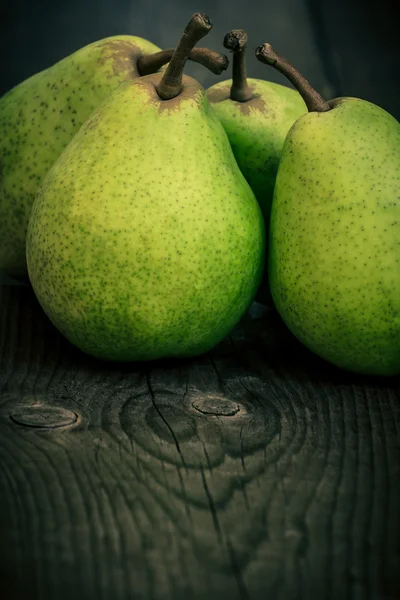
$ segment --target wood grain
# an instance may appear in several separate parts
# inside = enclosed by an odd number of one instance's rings
[[[195,360],[122,365],[102,363],[82,354],[65,341],[46,319],[28,287],[0,287],[0,462],[1,598],[58,599],[243,599],[327,599],[387,600],[399,598],[400,580],[400,403],[399,378],[383,379],[360,377],[337,370],[305,351],[287,331],[275,313],[256,304],[230,337],[212,352]],[[46,427],[21,425],[9,416],[24,414],[25,406],[29,418],[45,408]],[[51,419],[59,424],[73,412],[79,418],[69,426],[51,427]],[[210,414],[210,410],[223,412],[228,400],[235,409],[235,415]],[[48,407],[63,409],[62,415],[48,411]]]

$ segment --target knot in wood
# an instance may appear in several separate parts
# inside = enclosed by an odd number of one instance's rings
[[[195,410],[204,414],[229,417],[229,416],[233,416],[240,411],[240,405],[237,403],[223,397],[214,396],[212,397],[205,397],[197,398],[192,401],[192,405]]]
[[[46,429],[52,429],[71,426],[78,421],[78,415],[74,412],[60,407],[41,404],[21,406],[14,409],[10,415],[11,420],[20,425],[28,427]]]

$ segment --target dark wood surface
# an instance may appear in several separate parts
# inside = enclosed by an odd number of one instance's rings
[[[82,354],[63,339],[44,316],[29,287],[0,286],[0,595],[1,599],[58,600],[102,599],[113,600],[288,599],[394,600],[400,597],[400,378],[379,379],[353,375],[332,367],[305,350],[288,332],[273,311],[255,304],[229,338],[208,354],[193,360],[135,364],[106,364]]]

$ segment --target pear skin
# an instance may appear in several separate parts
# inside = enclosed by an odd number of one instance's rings
[[[121,86],[91,115],[48,174],[33,207],[27,238],[27,257],[30,279],[40,303],[56,327],[74,344],[87,353],[109,360],[142,360],[166,357],[186,357],[205,352],[225,337],[241,317],[253,299],[260,281],[265,256],[265,235],[263,218],[255,197],[238,167],[223,128],[208,102],[203,87],[190,77],[178,77],[172,60],[165,75],[150,75]],[[177,46],[176,55],[178,66],[182,67],[182,50]]]
[[[271,291],[276,307],[291,331],[312,351],[345,370],[374,375],[394,375],[400,372],[400,123],[384,110],[368,101],[355,98],[339,98],[327,103],[294,68],[267,44],[257,49],[257,56],[289,77],[302,93],[310,112],[299,119],[291,129],[285,141],[277,176],[272,206],[269,239],[269,275]]]
[[[147,40],[132,36],[115,36],[95,42],[79,50],[47,69],[34,75],[11,90],[0,99],[0,270],[13,276],[22,277],[27,274],[26,268],[25,243],[28,220],[35,196],[44,177],[50,168],[94,109],[121,83],[139,76],[136,64],[141,55],[157,52],[159,48]]]
[[[261,208],[265,219],[269,219],[276,176],[283,145],[288,131],[298,118],[306,112],[306,107],[300,95],[294,90],[285,86],[271,82],[249,78],[248,83],[252,93],[252,98],[245,102],[232,101],[230,97],[231,80],[220,82],[207,89],[207,96],[223,126],[228,136],[235,157],[239,167],[256,196]]]
[[[238,165],[256,196],[267,224],[268,223],[278,165],[285,138],[290,128],[299,117],[306,112],[306,105],[297,91],[282,85],[262,80],[247,78],[246,71],[246,50],[248,38],[246,31],[242,29],[228,31],[224,38],[224,47],[233,53],[232,72],[232,79],[215,84],[207,90],[208,97],[227,134]]]
[[[269,227],[269,219],[276,176],[283,146],[287,133],[296,120],[306,112],[306,105],[298,92],[286,86],[263,80],[247,78],[245,54],[247,43],[247,32],[238,28],[227,33],[224,39],[224,46],[233,53],[232,79],[215,84],[207,90],[207,96],[226,132],[239,167],[253,191],[260,205],[267,231]],[[256,298],[260,302],[269,306],[273,306],[268,283],[268,273],[266,267]]]
[[[291,131],[285,144],[278,173],[271,217],[269,253],[269,269],[270,285],[275,304],[289,327],[301,341],[320,356],[348,370],[376,374],[400,373],[400,124],[382,109],[365,101],[349,98],[338,101],[331,111],[324,113],[310,113],[299,120]]]

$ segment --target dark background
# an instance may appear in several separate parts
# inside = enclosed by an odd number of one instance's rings
[[[400,119],[400,97],[399,93],[400,59],[396,10],[399,0],[383,0],[374,2],[359,0],[249,0],[245,1],[175,0],[171,2],[158,0],[70,0],[63,2],[56,0],[0,0],[0,93],[3,93],[29,76],[47,67],[86,44],[101,38],[122,33],[142,36],[163,48],[175,45],[183,28],[193,12],[207,12],[215,25],[207,39],[207,45],[221,51],[223,35],[231,28],[245,28],[249,35],[248,72],[250,76],[283,81],[279,74],[259,64],[253,56],[252,49],[267,40],[274,45],[327,97],[350,95],[364,98],[380,105]],[[190,65],[186,72],[197,77],[206,87],[218,79],[201,68]]]

